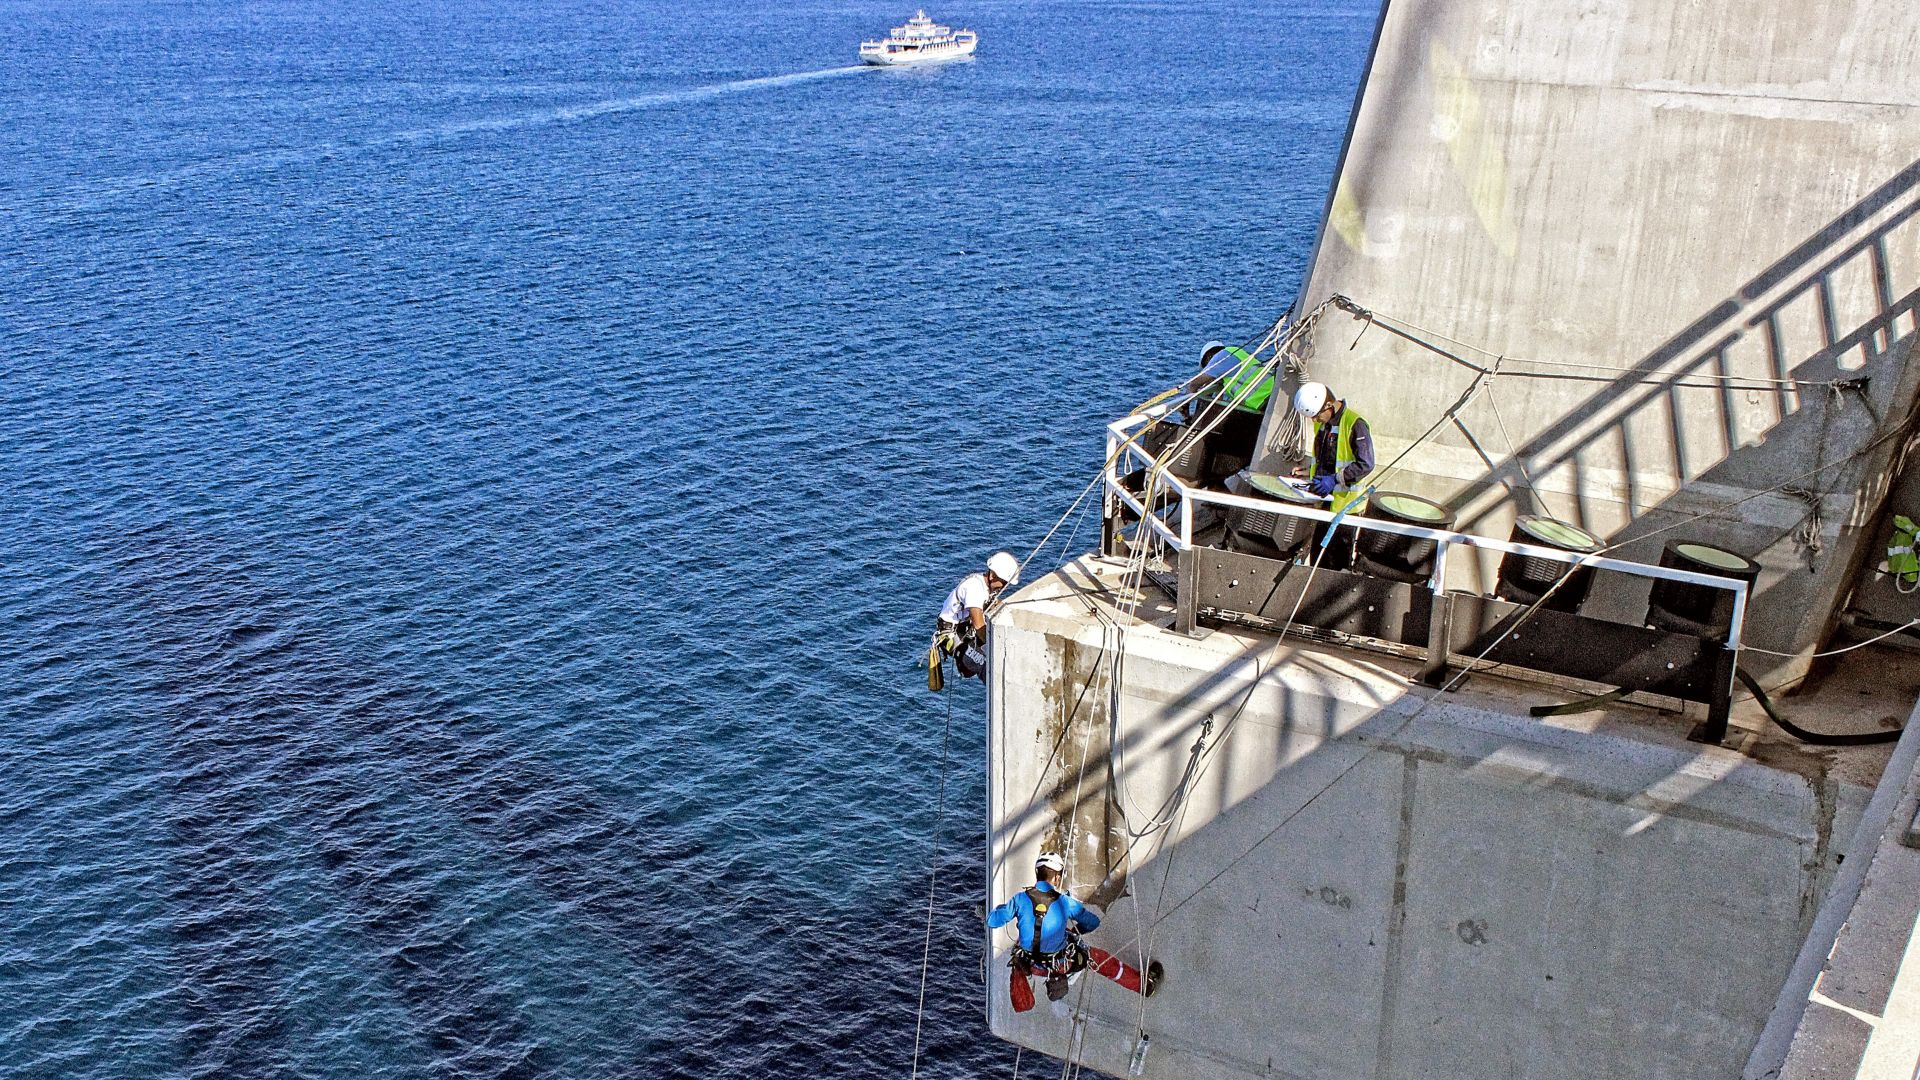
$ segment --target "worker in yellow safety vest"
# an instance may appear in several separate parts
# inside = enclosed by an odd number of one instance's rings
[[[1374,470],[1376,462],[1370,431],[1366,421],[1351,410],[1343,399],[1335,399],[1326,384],[1308,381],[1299,387],[1291,400],[1294,411],[1312,422],[1311,461],[1308,467],[1295,470],[1295,475],[1303,475],[1309,479],[1308,489],[1314,494],[1329,498],[1331,509],[1338,513],[1362,494],[1361,481]]]

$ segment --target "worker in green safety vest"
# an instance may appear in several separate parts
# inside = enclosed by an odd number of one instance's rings
[[[1194,395],[1197,406],[1191,424],[1200,428],[1211,427],[1202,482],[1208,486],[1220,487],[1225,478],[1247,467],[1252,460],[1264,412],[1276,384],[1271,368],[1245,349],[1213,340],[1203,347],[1200,373],[1187,383],[1186,390]]]
[[[1920,556],[1916,556],[1916,547],[1920,547],[1920,526],[1907,516],[1896,514],[1893,518],[1894,530],[1889,542],[1888,558],[1882,569],[1894,576],[1896,586],[1904,593],[1913,591],[1920,583]]]
[[[1308,382],[1301,385],[1291,401],[1294,411],[1312,422],[1312,455],[1310,465],[1294,473],[1309,478],[1308,488],[1313,494],[1329,498],[1331,508],[1338,513],[1362,494],[1362,480],[1374,470],[1376,462],[1370,431],[1366,421],[1351,410],[1343,399],[1336,399],[1324,383]]]

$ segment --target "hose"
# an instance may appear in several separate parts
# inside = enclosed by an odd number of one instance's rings
[[[1771,720],[1790,735],[1806,743],[1829,746],[1858,746],[1890,743],[1898,740],[1904,728],[1889,731],[1846,734],[1821,733],[1802,728],[1786,719],[1780,714],[1767,694],[1753,677],[1742,668],[1736,667],[1735,674],[1753,695]]]

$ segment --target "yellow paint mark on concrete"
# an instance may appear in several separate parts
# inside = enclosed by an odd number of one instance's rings
[[[1429,70],[1434,82],[1433,135],[1446,145],[1449,158],[1484,231],[1503,255],[1512,258],[1517,246],[1517,233],[1509,217],[1508,184],[1504,156],[1494,134],[1487,129],[1479,94],[1461,63],[1439,42],[1430,47]]]
[[[1362,211],[1343,175],[1336,187],[1329,216],[1329,223],[1334,231],[1350,249],[1358,253],[1364,253],[1365,225]]]

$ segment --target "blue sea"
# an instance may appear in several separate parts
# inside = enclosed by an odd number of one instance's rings
[[[976,60],[922,71],[852,68],[856,43],[910,16],[912,4],[428,0],[0,0],[0,956],[0,1075],[31,1077],[899,1077],[911,1071],[930,868],[936,904],[920,1076],[1010,1076],[1015,1053],[986,1035],[979,924],[984,838],[983,696],[976,682],[929,695],[918,663],[943,594],[998,547],[1026,556],[1094,473],[1105,420],[1189,373],[1205,340],[1252,338],[1289,305],[1300,282],[1372,31],[1373,0],[973,0],[929,13],[982,34]],[[1063,526],[1030,573],[1095,542],[1084,515]]]

